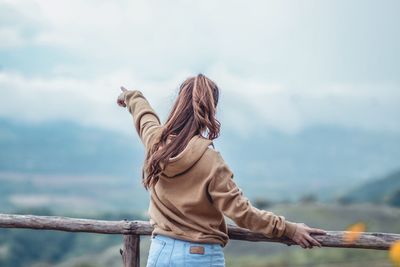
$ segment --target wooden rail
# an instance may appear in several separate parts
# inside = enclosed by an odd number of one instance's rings
[[[22,228],[44,230],[53,230],[73,232],[82,232],[102,234],[123,234],[124,247],[120,251],[123,261],[125,267],[139,267],[139,251],[140,235],[151,235],[153,228],[147,221],[129,221],[125,220],[119,221],[110,221],[51,216],[18,215],[4,214],[0,214],[0,228]],[[393,242],[400,240],[400,234],[369,232],[364,232],[360,234],[359,238],[350,244],[343,241],[343,236],[349,233],[345,231],[327,231],[327,235],[311,234],[316,239],[325,247],[359,248],[381,250],[388,250]],[[230,239],[257,242],[261,241],[268,242],[276,242],[288,245],[297,245],[293,241],[286,237],[278,238],[269,238],[260,233],[252,232],[246,229],[229,224],[228,231]]]

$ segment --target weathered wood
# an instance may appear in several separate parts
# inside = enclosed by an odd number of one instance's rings
[[[327,235],[315,234],[311,234],[316,240],[320,242],[323,247],[353,248],[371,249],[378,250],[388,250],[393,242],[400,240],[400,234],[373,232],[362,232],[356,241],[349,243],[344,242],[343,237],[350,232],[344,231],[326,231]],[[263,234],[252,232],[246,229],[238,227],[234,225],[229,225],[229,238],[236,240],[242,240],[256,242],[264,241],[265,242],[272,242],[283,243],[287,245],[297,245],[294,241],[286,237],[276,238],[269,238],[264,236]]]
[[[0,214],[0,228],[22,228],[37,229],[56,230],[74,232],[84,232],[106,234],[143,235],[150,235],[153,229],[149,222],[145,221],[110,221],[70,218],[66,217],[48,216],[20,215]],[[365,249],[388,250],[394,241],[400,240],[400,234],[386,233],[378,233],[366,232],[362,233],[356,241],[350,244],[343,243],[343,236],[347,233],[343,231],[327,231],[326,235],[311,234],[325,247],[361,248]],[[246,229],[238,227],[233,225],[229,225],[229,239],[258,242],[274,242],[283,243],[289,245],[296,245],[293,241],[285,237],[279,238],[269,238],[259,233],[252,232]]]
[[[105,234],[129,234],[150,235],[153,228],[147,221],[129,221],[125,220],[119,221],[112,221],[98,220],[74,218],[54,216],[17,215],[5,214],[0,214],[0,228],[27,228],[32,229],[55,230],[74,232],[83,232]]]
[[[140,236],[138,235],[123,235],[123,240],[124,248],[119,250],[122,256],[124,267],[140,267]]]

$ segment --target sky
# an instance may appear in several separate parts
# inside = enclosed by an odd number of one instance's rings
[[[121,86],[141,90],[164,120],[176,96],[179,85],[185,78],[202,72],[216,82],[221,90],[221,101],[217,110],[222,124],[239,134],[248,135],[262,126],[289,134],[295,134],[309,126],[326,125],[400,134],[400,15],[400,2],[396,0],[352,0],[252,1],[220,0],[187,1],[179,0],[163,1],[147,0],[133,1],[71,0],[67,1],[23,0],[0,0],[0,117],[33,122],[64,119],[87,125],[128,132],[132,125],[127,122],[127,114],[115,104]]]

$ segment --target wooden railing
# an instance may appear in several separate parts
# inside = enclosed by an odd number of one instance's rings
[[[111,221],[49,216],[20,215],[0,214],[0,228],[22,228],[44,230],[52,230],[74,232],[82,232],[104,234],[123,234],[123,247],[120,251],[123,261],[124,267],[139,267],[140,257],[139,249],[140,235],[151,235],[153,228],[147,221]],[[327,231],[327,235],[322,235],[312,234],[313,237],[321,243],[323,247],[361,248],[365,249],[388,250],[393,242],[400,240],[400,234],[364,232],[359,235],[357,239],[350,243],[344,242],[344,236],[350,233],[345,231]],[[269,238],[260,233],[256,233],[230,224],[228,232],[230,239],[257,242],[261,241],[268,242],[276,242],[288,245],[297,245],[293,241],[286,237],[278,238]]]

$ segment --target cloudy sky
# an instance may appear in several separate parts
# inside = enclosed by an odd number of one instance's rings
[[[250,1],[220,0],[186,1],[180,0],[162,1],[146,0],[134,1],[70,0],[66,1],[34,0],[0,0],[0,117],[31,121],[66,119],[85,124],[130,132],[126,114],[114,104],[121,85],[142,91],[164,119],[181,83],[188,76],[202,72],[217,82],[221,89],[222,99],[219,108],[222,123],[242,134],[249,134],[260,125],[287,133],[295,133],[307,127],[320,124],[389,132],[400,133],[400,1],[375,0],[377,1],[357,0]]]

